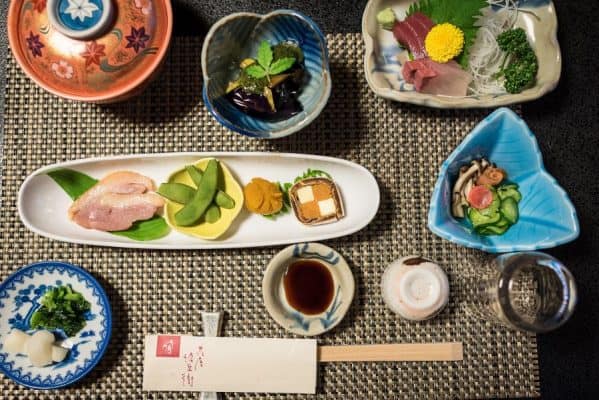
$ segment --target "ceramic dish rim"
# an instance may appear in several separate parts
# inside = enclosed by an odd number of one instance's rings
[[[88,163],[107,161],[152,158],[185,157],[213,157],[217,158],[221,156],[280,157],[326,161],[359,169],[369,177],[379,189],[376,193],[376,210],[364,225],[353,227],[333,236],[326,234],[322,234],[310,238],[311,243],[339,237],[349,236],[368,226],[377,215],[380,205],[380,187],[374,175],[362,165],[345,159],[327,156],[298,153],[273,152],[166,152],[164,153],[147,153],[123,155],[101,156],[86,158],[51,164],[40,168],[30,173],[20,186],[17,199],[17,208],[20,219],[27,229],[41,236],[63,242],[106,247],[175,250],[211,250],[239,248],[269,247],[293,243],[286,240],[267,242],[253,243],[249,246],[241,243],[222,243],[216,247],[199,239],[197,245],[182,247],[176,247],[169,245],[149,242],[127,241],[128,242],[72,239],[65,236],[54,235],[35,228],[29,220],[23,218],[23,191],[26,186],[33,178],[46,173],[56,168],[67,168]]]
[[[304,242],[290,245],[277,252],[268,263],[264,272],[262,282],[262,295],[264,306],[270,316],[277,324],[288,332],[302,336],[316,336],[321,335],[335,328],[345,317],[354,301],[356,289],[355,279],[352,271],[349,265],[343,256],[333,248],[319,242]],[[347,286],[343,287],[344,290],[350,289],[352,295],[342,297],[349,300],[338,308],[337,314],[340,316],[336,321],[326,328],[322,327],[314,330],[314,332],[304,332],[288,327],[289,320],[283,316],[275,313],[274,310],[278,307],[274,304],[281,302],[276,301],[274,296],[267,296],[274,282],[275,272],[280,268],[284,267],[288,260],[296,258],[293,254],[294,247],[305,245],[318,247],[321,250],[330,251],[339,257],[340,262],[338,266],[331,266],[330,263],[323,261],[318,262],[326,264],[327,269],[339,267],[344,270],[339,275],[345,275]],[[304,314],[296,310],[299,314]],[[320,314],[315,314],[314,317]]]
[[[9,46],[13,55],[23,72],[40,87],[50,93],[59,97],[71,100],[94,103],[111,102],[124,100],[129,93],[144,85],[161,66],[166,57],[172,37],[173,23],[173,14],[171,0],[160,0],[164,4],[166,11],[166,17],[167,25],[164,46],[161,47],[147,69],[128,83],[117,90],[113,89],[103,94],[99,95],[84,96],[60,91],[48,85],[41,79],[37,75],[26,61],[25,57],[22,53],[21,48],[18,44],[18,35],[16,31],[17,28],[18,12],[22,4],[20,1],[11,1],[9,7],[7,17],[7,29]]]
[[[555,10],[552,14],[553,20],[549,22],[553,27],[551,34],[550,41],[555,47],[557,54],[557,74],[552,80],[541,86],[536,85],[528,89],[528,93],[510,94],[504,94],[494,97],[489,97],[483,100],[476,99],[472,97],[457,97],[427,94],[416,92],[403,92],[387,88],[380,88],[375,85],[368,70],[369,59],[374,52],[374,38],[368,33],[367,26],[368,17],[373,13],[374,4],[382,0],[369,0],[363,12],[361,25],[362,35],[365,46],[363,65],[365,77],[369,87],[377,96],[394,101],[413,104],[435,108],[450,109],[489,108],[498,107],[535,100],[542,97],[555,89],[559,83],[563,67],[562,54],[557,35],[558,27],[558,21],[553,0],[549,0],[548,6]]]
[[[222,125],[228,129],[246,136],[257,138],[270,139],[276,139],[288,136],[304,128],[314,121],[322,112],[328,103],[331,94],[332,88],[330,69],[330,62],[326,37],[319,27],[311,18],[300,12],[288,9],[278,9],[265,14],[261,14],[249,12],[239,12],[230,14],[220,19],[212,25],[205,38],[202,45],[201,60],[203,84],[202,93],[203,101],[211,115]],[[321,95],[316,107],[312,112],[308,114],[298,123],[276,131],[270,131],[264,135],[259,132],[246,129],[231,122],[223,116],[216,110],[208,96],[207,90],[209,78],[207,71],[207,59],[208,45],[217,30],[230,21],[240,17],[246,17],[255,18],[262,20],[277,15],[290,15],[304,21],[316,32],[320,39],[320,45],[323,56],[323,65],[322,74],[325,86],[324,91]]]
[[[492,253],[501,253],[521,251],[531,251],[552,248],[576,240],[580,234],[580,227],[576,210],[567,193],[556,180],[545,168],[541,151],[536,138],[524,120],[509,108],[501,107],[484,118],[475,127],[450,154],[441,165],[431,197],[427,221],[427,225],[430,231],[442,238],[456,244]],[[480,130],[484,129],[490,122],[501,118],[510,118],[522,128],[518,130],[529,140],[537,158],[540,174],[550,179],[551,184],[560,192],[562,199],[572,210],[571,219],[573,223],[573,227],[568,234],[558,240],[545,240],[532,245],[506,244],[488,245],[476,240],[468,240],[457,238],[440,228],[435,222],[435,217],[440,206],[434,202],[440,195],[444,181],[449,179],[448,171],[450,164],[449,160],[454,158],[466,148],[467,144],[477,136]],[[451,223],[460,224],[451,216]],[[485,126],[481,126],[482,122],[486,122]]]
[[[5,290],[5,287],[19,276],[28,271],[37,267],[42,267],[46,265],[58,265],[66,270],[70,270],[85,277],[95,288],[99,294],[100,301],[106,305],[106,313],[105,317],[106,323],[106,337],[101,346],[95,358],[82,373],[68,381],[55,385],[46,385],[44,386],[23,382],[8,371],[0,363],[0,371],[14,382],[32,389],[51,390],[69,386],[82,379],[93,370],[104,356],[112,337],[112,310],[110,302],[104,289],[100,283],[87,271],[81,267],[67,262],[47,260],[32,263],[20,268],[11,274],[0,283],[0,291]]]

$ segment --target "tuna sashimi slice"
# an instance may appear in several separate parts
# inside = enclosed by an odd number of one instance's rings
[[[394,36],[403,46],[407,47],[412,54],[416,59],[423,58],[427,56],[424,43],[426,36],[434,24],[428,17],[421,13],[416,13],[411,15],[402,21],[397,21],[392,29]]]
[[[437,73],[432,69],[428,67],[426,63],[422,62],[423,59],[419,60],[416,60],[405,63],[402,69],[403,76],[407,83],[414,84],[417,91],[420,91],[422,87],[426,82],[428,78],[431,78],[437,76]]]

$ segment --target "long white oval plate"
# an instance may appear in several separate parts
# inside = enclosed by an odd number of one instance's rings
[[[211,153],[168,153],[92,158],[50,165],[37,170],[27,178],[21,187],[18,199],[19,216],[27,228],[38,234],[57,240],[82,244],[131,248],[166,249],[210,249],[256,247],[318,241],[349,235],[365,227],[376,215],[380,201],[379,187],[373,175],[365,168],[355,163],[336,158],[301,154],[245,152],[215,152]],[[157,185],[166,181],[171,173],[202,158],[215,157],[224,162],[241,185],[245,185],[254,177],[262,177],[272,181],[292,182],[295,177],[304,173],[308,168],[326,171],[331,175],[339,187],[345,207],[345,217],[334,223],[315,226],[305,226],[296,219],[292,211],[274,221],[243,210],[226,233],[217,240],[211,241],[194,238],[172,230],[170,234],[158,240],[140,242],[101,231],[84,229],[70,220],[67,215],[67,211],[72,202],[65,192],[46,174],[54,169],[67,168],[83,172],[99,180],[110,172],[121,170],[131,170],[152,178]]]

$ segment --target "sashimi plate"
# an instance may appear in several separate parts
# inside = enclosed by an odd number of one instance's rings
[[[41,168],[30,175],[21,186],[18,199],[19,216],[27,228],[40,235],[53,239],[67,242],[92,245],[132,248],[172,249],[205,249],[238,248],[268,246],[324,240],[349,235],[365,227],[376,216],[380,201],[379,187],[374,177],[367,169],[353,162],[330,157],[285,153],[233,152],[216,152],[212,153],[169,153],[103,157],[79,160],[56,164]],[[172,173],[199,160],[212,157],[216,158],[227,167],[240,185],[244,186],[255,177],[262,177],[273,182],[292,182],[308,170],[324,171],[330,175],[339,188],[344,206],[345,216],[336,222],[310,226],[300,223],[292,210],[273,219],[249,212],[244,208],[223,235],[214,240],[207,240],[187,235],[173,229],[165,236],[151,241],[139,241],[105,232],[84,228],[69,219],[67,212],[73,201],[47,173],[65,168],[77,171],[99,179],[112,172],[124,170],[133,171],[151,178],[156,185],[167,182]]]
[[[407,10],[414,0],[370,0],[365,9],[362,21],[362,32],[365,43],[365,53],[364,68],[367,81],[370,87],[378,96],[392,100],[439,108],[479,108],[494,107],[533,100],[545,95],[556,87],[560,79],[562,60],[557,35],[558,22],[554,5],[550,0],[519,0],[518,5],[521,10],[515,25],[525,30],[537,57],[539,68],[534,86],[516,94],[472,95],[457,97],[426,94],[417,92],[412,85],[405,82],[402,75],[402,57],[397,58],[404,50],[395,39],[392,33],[381,28],[375,19],[378,12],[388,7],[392,8],[398,18],[403,19]]]
[[[53,389],[69,385],[79,380],[93,369],[103,356],[109,344],[112,326],[112,321],[110,305],[104,290],[92,276],[81,268],[63,262],[47,261],[29,265],[20,269],[0,284],[0,371],[16,382],[25,386],[38,389]],[[27,356],[21,354],[7,353],[3,348],[2,344],[7,335],[14,329],[31,332],[30,327],[31,316],[38,309],[41,299],[48,289],[64,285],[70,285],[72,289],[82,294],[91,303],[91,310],[85,315],[86,326],[74,336],[64,339],[64,333],[59,330],[53,332],[56,338],[62,340],[61,346],[71,349],[64,360],[46,367],[33,367]]]

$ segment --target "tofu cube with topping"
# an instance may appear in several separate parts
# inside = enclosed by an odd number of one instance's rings
[[[344,216],[343,206],[339,191],[336,185],[332,180],[325,178],[309,178],[298,182],[291,187],[289,191],[290,200],[295,214],[299,221],[307,225],[314,225],[328,223],[336,221]]]

